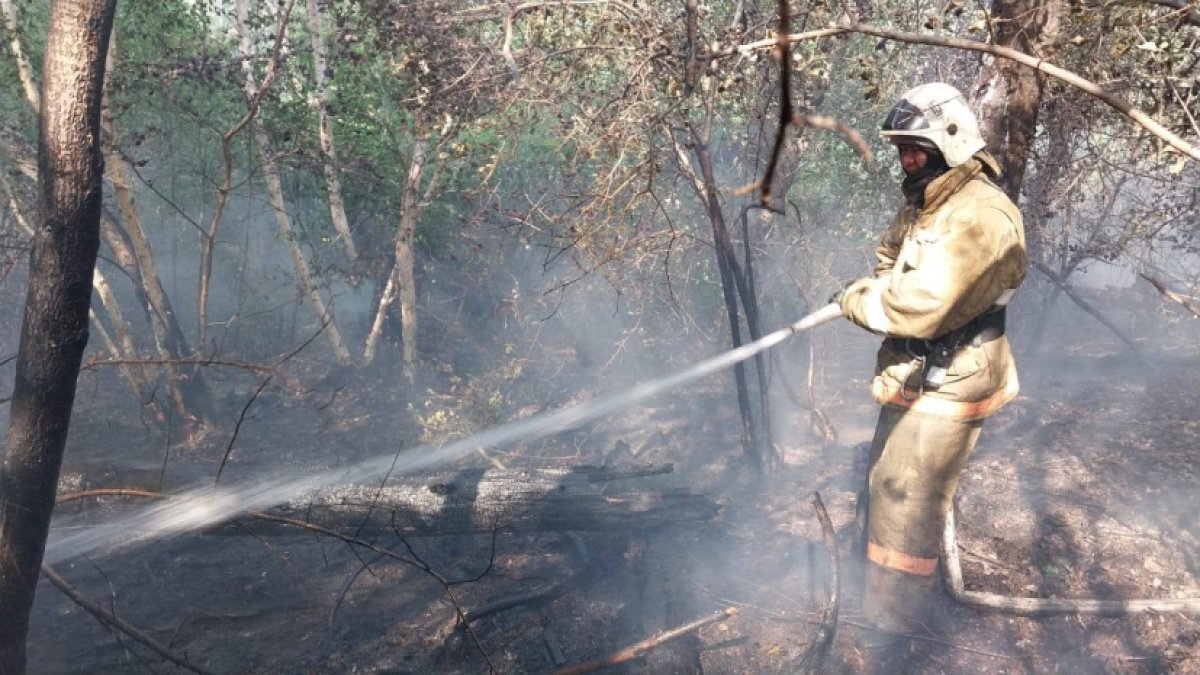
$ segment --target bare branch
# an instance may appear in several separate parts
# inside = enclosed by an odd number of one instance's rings
[[[205,239],[202,255],[198,299],[198,315],[199,343],[204,345],[207,328],[207,306],[216,238],[223,216],[229,193],[234,189],[233,176],[234,159],[232,149],[232,141],[257,115],[262,98],[277,74],[281,51],[287,27],[287,21],[296,0],[290,0],[280,15],[270,58],[262,80],[257,89],[250,92],[249,103],[246,113],[226,131],[222,135],[221,141],[224,163],[221,183],[217,189],[217,200]],[[243,58],[249,59],[249,36],[243,36]],[[243,64],[246,71],[250,73],[251,65],[248,61]]]
[[[859,23],[847,23],[842,26],[848,31],[906,43],[946,47],[984,53],[1014,61],[1067,83],[1102,101],[1157,137],[1163,140],[1182,153],[1195,160],[1200,160],[1200,150],[1183,139],[1128,102],[1096,84],[1072,72],[1041,59],[1012,48],[952,37],[902,32]]]
[[[1171,290],[1160,280],[1145,273],[1139,273],[1139,276],[1149,283],[1161,294],[1172,301],[1180,305],[1195,316],[1200,317],[1200,305],[1196,304],[1198,302],[1196,298],[1179,293]]]

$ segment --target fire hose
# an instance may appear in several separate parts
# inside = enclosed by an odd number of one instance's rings
[[[1200,598],[1111,600],[1015,597],[986,592],[965,590],[955,534],[954,512],[952,507],[947,514],[943,538],[943,565],[945,586],[950,596],[961,604],[995,610],[1001,612],[1027,616],[1041,616],[1061,614],[1092,614],[1104,616],[1118,616],[1143,613],[1171,613],[1176,612],[1193,615],[1200,615]]]

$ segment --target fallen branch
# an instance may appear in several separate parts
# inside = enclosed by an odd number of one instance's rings
[[[56,504],[61,504],[86,498],[92,498],[106,496],[131,496],[161,499],[169,498],[169,495],[150,491],[128,488],[100,488],[71,493],[61,494],[56,498]]]
[[[637,657],[643,653],[675,638],[685,635],[702,627],[720,620],[736,615],[739,611],[737,607],[729,607],[675,628],[660,632],[648,638],[620,650],[608,656],[554,671],[554,675],[577,675],[590,672],[629,661]]]
[[[1022,598],[965,589],[955,536],[954,514],[952,508],[947,515],[943,538],[942,561],[947,592],[956,601],[962,604],[1026,616],[1040,616],[1060,614],[1092,614],[1106,616],[1123,616],[1142,613],[1172,613],[1176,612],[1200,617],[1200,598],[1152,600],[1145,599],[1129,600],[1064,599],[1056,598]]]
[[[210,671],[189,661],[155,640],[139,629],[87,599],[63,579],[54,569],[47,565],[41,567],[42,576],[46,579],[71,600],[90,614],[106,627],[121,632],[153,651],[165,659],[185,669],[204,675],[209,675]]]
[[[506,531],[603,531],[648,530],[681,522],[710,520],[719,512],[719,506],[706,496],[675,490],[617,490],[607,481],[659,472],[655,467],[635,467],[626,472],[604,467],[579,467],[573,470],[501,471],[490,469],[420,477],[405,477],[381,489],[373,486],[351,485],[329,487],[296,498],[271,509],[270,513],[298,518],[327,527],[371,534],[398,529],[407,536],[485,533],[500,527]]]
[[[829,584],[829,593],[828,600],[822,611],[820,622],[815,639],[805,650],[796,667],[797,673],[820,673],[836,635],[839,610],[840,586],[840,566],[834,529],[819,493],[814,493],[812,503],[822,527],[823,537],[829,558],[831,574]]]

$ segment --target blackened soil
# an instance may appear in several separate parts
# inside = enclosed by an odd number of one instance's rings
[[[881,635],[865,629],[858,614],[857,565],[850,552],[854,500],[876,411],[864,391],[873,340],[837,326],[817,344],[826,364],[818,374],[819,400],[840,433],[837,444],[821,444],[807,430],[809,415],[781,397],[775,416],[785,464],[765,480],[756,477],[741,456],[736,410],[723,378],[549,441],[490,451],[491,459],[509,466],[675,462],[673,476],[641,479],[645,488],[683,487],[718,498],[724,507],[718,519],[656,532],[515,534],[411,539],[383,536],[373,542],[401,557],[388,557],[310,532],[256,537],[250,520],[243,535],[187,535],[116,554],[75,560],[58,571],[87,596],[191,661],[214,672],[307,673],[543,672],[596,658],[725,607],[738,607],[737,615],[707,624],[668,646],[628,660],[614,672],[791,673],[813,637],[832,567],[810,499],[819,490],[838,530],[842,591],[840,621],[826,672],[1019,673],[1200,673],[1200,623],[1182,614],[1025,618],[962,607],[942,597],[924,629],[904,636]],[[967,588],[1024,597],[1135,598],[1199,597],[1200,361],[1187,341],[1143,340],[1153,368],[1140,366],[1093,332],[1064,337],[1043,361],[1022,360],[1023,395],[989,422],[962,481],[958,501],[959,539]],[[233,476],[281,463],[315,469],[386,452],[415,435],[402,399],[382,376],[372,381],[277,388],[243,426],[227,470]],[[228,423],[194,446],[170,448],[119,403],[119,385],[99,380],[82,400],[67,461],[141,467],[141,482],[173,481],[216,470],[241,405],[229,405]],[[31,672],[88,673],[178,670],[120,633],[110,632],[45,582],[39,589],[30,645]],[[556,592],[472,623],[469,633],[456,624],[456,614],[561,584]],[[84,513],[119,507],[128,497],[79,504]],[[524,402],[509,414],[529,414],[547,402]],[[321,374],[298,373],[296,381],[323,382]]]

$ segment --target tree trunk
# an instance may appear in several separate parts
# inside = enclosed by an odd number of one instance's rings
[[[46,49],[38,158],[38,226],[31,257],[28,288],[4,463],[0,480],[0,575],[0,671],[13,675],[25,672],[25,637],[56,494],[56,483],[65,445],[81,359],[88,340],[88,313],[99,237],[102,167],[100,148],[100,112],[105,60],[116,0],[59,0],[52,4]]]
[[[114,360],[137,359],[137,352],[130,337],[131,332],[122,315],[105,277],[99,268],[94,268],[92,289],[101,301],[101,307],[125,349],[116,343],[94,311],[89,311],[90,322]],[[130,363],[119,366],[120,373],[143,407],[148,408],[155,423],[165,422],[166,416],[162,408],[148,396],[149,384],[144,368],[134,369]],[[8,180],[0,174],[0,188],[8,201],[9,208],[19,229],[32,241],[36,238],[34,229],[27,219]],[[113,252],[119,257],[130,252],[123,248]],[[120,241],[112,243],[121,245]],[[102,222],[107,219],[102,216]]]
[[[738,296],[746,313],[748,331],[753,341],[760,337],[757,322],[757,307],[753,291],[737,260],[736,254],[721,207],[711,158],[706,142],[694,128],[689,125],[693,147],[701,173],[701,181],[698,187],[700,197],[706,204],[713,232],[718,263],[734,349],[742,345]],[[755,417],[743,363],[735,365],[735,376],[742,419],[745,451],[763,471],[770,470],[778,461],[771,437],[765,408]],[[758,386],[762,392],[766,386],[766,374],[761,361],[757,361]]]
[[[981,129],[989,150],[999,161],[1002,171],[1000,185],[1014,202],[1018,202],[1028,158],[1037,129],[1038,115],[1043,93],[1043,83],[1037,71],[1010,60],[987,56],[984,67],[972,87],[972,95],[977,104]],[[995,28],[995,44],[1037,55],[1044,40],[1051,38],[1057,31],[1061,0],[995,0],[990,14]]]
[[[307,0],[307,20],[313,52],[316,94],[311,103],[318,117],[318,125],[320,149],[324,158],[323,167],[332,223],[350,258],[355,261],[359,255],[353,240],[345,210],[339,174],[340,168],[328,109],[331,97],[328,82],[328,62],[325,43],[326,35],[319,8],[318,0]]]
[[[106,86],[106,100],[101,113],[102,132],[105,137],[105,155],[107,172],[125,228],[111,218],[106,219],[105,229],[115,229],[134,250],[133,266],[122,264],[131,274],[136,293],[146,301],[142,305],[153,332],[157,356],[165,361],[190,356],[191,351],[159,277],[155,257],[135,203],[131,184],[132,168],[117,147],[117,136],[108,102],[111,93]],[[165,372],[178,419],[184,421],[185,436],[197,431],[193,423],[211,420],[212,413],[210,397],[199,367],[167,368]],[[111,75],[117,62],[116,47],[114,42],[109,48],[107,70]],[[112,248],[114,236],[105,232],[105,238]]]
[[[378,343],[383,331],[388,309],[395,299],[396,293],[396,271],[394,266],[389,273],[385,287],[380,299],[372,326],[365,342],[363,358],[364,365],[370,365],[376,356]]]
[[[165,423],[166,415],[152,398],[143,372],[135,372],[132,365],[123,363],[117,366],[121,375],[142,405],[151,409],[151,413],[155,423]],[[129,358],[122,351],[94,311],[89,311],[90,324],[94,333],[99,339],[113,360],[124,360]]]
[[[234,139],[258,114],[262,99],[277,73],[288,20],[295,0],[289,0],[282,9],[277,26],[272,53],[259,88],[247,87],[248,107],[244,115],[220,136],[223,159],[222,180],[217,189],[217,199],[207,232],[201,232],[202,249],[199,276],[199,288],[197,300],[198,320],[198,342],[202,351],[207,343],[207,308],[210,289],[215,245],[229,195],[234,190],[233,173],[234,158],[232,144]],[[252,55],[251,40],[247,26],[248,12],[245,2],[238,0],[238,14],[239,50],[247,83],[253,83],[254,77],[253,67],[250,61]]]
[[[415,229],[420,217],[421,205],[418,189],[429,154],[429,141],[418,136],[414,141],[412,158],[402,194],[401,210],[395,242],[395,277],[402,338],[402,373],[411,385],[415,381],[416,369],[417,333],[416,298],[414,267],[415,261],[413,248]]]
[[[25,53],[18,32],[18,20],[12,0],[0,0],[0,8],[3,12],[5,25],[10,38],[10,47],[15,58],[19,77],[26,97],[36,111],[40,109],[39,95],[36,83],[28,57]]]
[[[318,290],[313,284],[308,265],[292,227],[290,217],[287,213],[278,171],[271,156],[271,146],[266,127],[260,115],[256,115],[253,121],[256,141],[262,165],[263,178],[277,223],[280,236],[288,247],[302,290],[309,298],[316,314],[330,340],[337,360],[343,365],[349,365],[351,361],[350,355],[332,314],[328,309]],[[253,72],[251,36],[248,25],[248,8],[246,0],[238,0],[238,26],[243,67],[245,74],[245,91],[250,98],[257,96],[257,86]]]
[[[105,344],[116,360],[136,360],[140,357],[129,326],[125,319],[106,279],[99,268],[94,269],[92,286],[112,327],[111,336],[93,312],[89,313]],[[167,418],[159,404],[150,397],[151,389],[145,367],[131,364],[121,364],[119,370],[141,405],[150,409],[153,420],[164,429]]]

